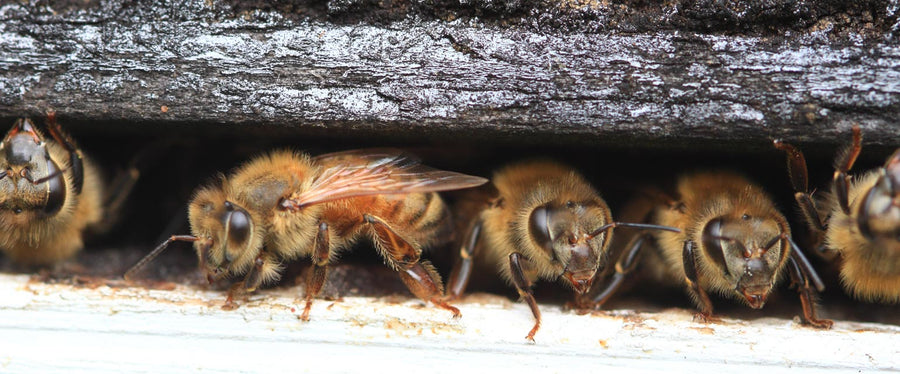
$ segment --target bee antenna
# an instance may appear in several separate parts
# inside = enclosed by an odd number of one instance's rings
[[[644,229],[664,230],[679,233],[682,231],[677,228],[666,226],[651,224],[630,223],[618,222],[613,222],[608,224],[607,224],[600,227],[590,234],[588,236],[589,240],[594,237],[607,230],[617,227]]]
[[[750,257],[752,254],[752,252],[744,246],[742,242],[736,239],[730,237],[717,235],[710,235],[709,237],[710,239],[726,241],[730,243],[734,244],[738,246],[745,257]]]
[[[198,237],[191,235],[173,235],[140,260],[139,262],[134,265],[124,274],[123,278],[127,281],[133,280],[135,274],[137,273],[155,258],[174,241],[182,241],[195,242],[199,240]]]
[[[769,251],[778,241],[788,238],[786,234],[782,233],[782,234],[776,236],[769,242],[763,247],[764,251],[765,252]]]
[[[801,270],[808,278],[818,292],[823,292],[825,288],[824,284],[818,274],[797,244],[788,236],[788,240],[792,248],[792,258]]]

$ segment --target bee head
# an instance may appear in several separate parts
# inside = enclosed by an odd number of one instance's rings
[[[752,215],[746,212],[738,212],[737,214],[720,216],[708,221],[703,228],[701,239],[703,256],[713,264],[714,276],[719,276],[729,284],[739,298],[743,299],[751,307],[757,309],[763,307],[776,282],[779,271],[786,260],[789,249],[788,232],[785,224],[778,220],[769,217]]]
[[[870,240],[881,239],[900,241],[900,148],[888,160],[884,166],[879,171],[880,175],[875,185],[865,193],[857,215],[857,223],[861,233]]]
[[[227,200],[224,188],[217,186],[201,188],[196,194],[189,207],[189,218],[193,235],[197,238],[195,246],[201,266],[211,281],[246,272],[259,254],[263,246],[262,239],[263,235],[261,226],[256,224],[253,215],[235,202]]]
[[[583,294],[589,290],[595,275],[605,256],[611,234],[609,230],[595,232],[597,228],[609,223],[609,210],[602,201],[580,202],[569,200],[561,202],[553,202],[540,206],[533,210],[529,218],[529,232],[531,237],[542,249],[550,254],[552,260],[564,268],[562,277],[576,292]]]
[[[0,143],[0,197],[0,208],[15,215],[34,212],[41,216],[55,215],[63,206],[66,195],[66,186],[62,168],[51,157],[43,136],[29,119],[18,119]]]

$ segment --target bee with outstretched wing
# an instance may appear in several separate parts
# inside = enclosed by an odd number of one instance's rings
[[[309,256],[313,267],[307,282],[305,307],[299,318],[307,321],[313,300],[323,288],[329,264],[337,258],[339,253],[361,238],[369,238],[387,265],[395,270],[414,295],[459,315],[459,310],[442,300],[443,285],[440,277],[429,262],[420,260],[422,249],[438,244],[452,228],[447,208],[437,192],[472,187],[485,183],[486,179],[427,167],[412,156],[396,149],[366,149],[328,154],[312,158],[305,154],[291,151],[277,151],[253,159],[216,183],[199,188],[190,204],[188,213],[193,235],[173,236],[126,273],[129,278],[170,243],[177,240],[193,242],[203,269],[211,281],[223,278],[244,277],[229,290],[225,308],[237,307],[233,298],[240,293],[251,292],[263,284],[279,279],[283,262]]]

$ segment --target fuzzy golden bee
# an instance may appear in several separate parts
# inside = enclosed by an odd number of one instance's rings
[[[861,299],[886,303],[900,303],[900,150],[895,151],[887,160],[883,166],[852,178],[849,173],[861,150],[862,135],[858,126],[854,126],[852,143],[837,155],[835,162],[835,172],[830,192],[816,200],[808,190],[807,164],[802,152],[793,146],[776,140],[774,145],[787,153],[789,176],[796,192],[795,197],[817,244],[824,245],[824,250],[836,252],[840,257],[842,282],[847,291]]]
[[[511,165],[495,173],[488,193],[474,190],[469,199],[460,203],[461,217],[471,217],[468,232],[461,247],[460,256],[448,282],[448,299],[458,298],[463,294],[476,263],[496,267],[503,279],[514,286],[523,300],[529,305],[536,322],[526,338],[532,341],[541,324],[541,314],[531,290],[532,284],[538,280],[560,280],[581,296],[590,290],[598,270],[606,264],[613,227],[628,227],[679,230],[660,226],[614,222],[609,207],[596,191],[580,174],[570,167],[550,161],[532,161]]]
[[[683,282],[687,287],[699,310],[697,317],[705,322],[713,318],[713,306],[707,292],[713,292],[725,297],[739,300],[754,309],[761,309],[786,269],[799,294],[803,311],[802,318],[804,322],[818,328],[831,328],[832,321],[818,318],[814,302],[816,292],[825,289],[820,279],[800,249],[792,240],[790,227],[769,196],[759,187],[741,175],[723,171],[691,173],[679,178],[674,198],[662,192],[645,194],[625,207],[629,216],[648,216],[651,223],[679,228],[681,232],[657,231],[651,234],[657,250],[647,252],[652,256],[642,261],[650,274],[668,282]],[[641,246],[645,241],[629,240],[635,246]]]
[[[47,117],[47,127],[52,139],[46,138],[30,119],[18,119],[0,143],[0,224],[3,228],[0,232],[0,247],[5,254],[18,263],[33,265],[47,265],[69,258],[83,247],[82,235],[85,230],[100,223],[104,217],[102,203],[103,189],[97,169],[89,159],[84,158],[74,143],[61,129],[55,119],[55,115],[52,111]]]
[[[253,291],[263,284],[277,281],[284,262],[309,256],[313,267],[307,283],[304,312],[298,318],[307,321],[313,300],[323,288],[329,264],[336,259],[341,251],[362,238],[369,237],[387,265],[394,269],[414,295],[459,315],[458,309],[443,301],[443,283],[430,262],[420,260],[422,248],[432,246],[441,240],[441,233],[453,226],[448,210],[437,192],[471,187],[486,183],[486,179],[427,167],[409,155],[393,149],[367,149],[328,154],[312,158],[305,154],[291,151],[277,151],[253,159],[216,183],[199,189],[188,206],[192,235],[174,236],[158,247],[126,274],[127,279],[174,240],[194,242],[201,268],[211,281],[224,278],[244,277],[229,290],[225,308],[233,308],[235,294]]]

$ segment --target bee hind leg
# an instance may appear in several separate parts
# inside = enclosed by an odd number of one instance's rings
[[[794,197],[800,208],[807,224],[815,237],[814,239],[817,246],[823,242],[826,228],[824,223],[818,212],[818,209],[812,195],[808,190],[808,173],[807,164],[804,154],[797,148],[792,145],[783,142],[779,140],[774,140],[774,147],[786,153],[787,159],[787,169],[793,190],[795,191]]]
[[[420,261],[408,268],[399,272],[400,277],[404,283],[413,294],[422,299],[430,301],[437,306],[452,312],[454,318],[462,317],[459,309],[451,305],[442,298],[443,294],[443,286],[439,275],[433,265],[427,261]]]
[[[431,302],[437,306],[452,312],[455,319],[461,316],[459,309],[449,304],[443,299],[444,289],[440,276],[432,265],[426,261],[419,261],[421,251],[415,246],[398,234],[390,225],[380,218],[366,213],[363,218],[365,223],[371,225],[374,233],[376,246],[389,265],[398,271],[400,278],[412,293],[421,299]]]
[[[851,179],[848,173],[857,159],[861,149],[861,131],[858,125],[854,125],[852,131],[852,142],[839,152],[835,160],[835,172],[833,178],[833,184],[834,192],[840,207],[845,214],[850,215],[849,198],[849,187]]]

